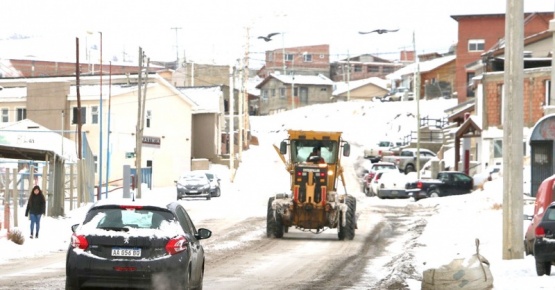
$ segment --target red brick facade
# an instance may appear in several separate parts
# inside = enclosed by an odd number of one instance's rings
[[[468,78],[473,75],[474,71],[466,67],[479,60],[484,52],[491,49],[497,44],[499,40],[505,38],[505,14],[489,14],[487,15],[464,15],[452,16],[458,23],[458,42],[456,52],[457,56],[456,65],[456,85],[455,90],[458,96],[459,103],[466,101],[467,97],[472,97],[472,93],[467,91],[469,82]],[[539,13],[525,13],[524,32],[525,37],[547,30],[549,27],[549,22],[554,16],[554,12],[541,12]],[[469,51],[469,41],[476,40],[483,41],[483,50]]]
[[[550,72],[540,70],[525,72],[523,87],[523,115],[525,127],[533,127],[536,122],[544,116],[544,109],[546,98],[546,89],[547,81],[550,80]],[[486,74],[483,79],[484,105],[483,103],[484,111],[484,129],[491,127],[503,128],[502,113],[502,89],[504,81],[504,73],[496,73],[494,74]]]
[[[284,55],[292,55],[293,59],[285,61],[286,72],[288,75],[292,71],[297,75],[315,75],[322,74],[329,78],[330,72],[330,54],[329,45],[323,45],[303,46],[288,48],[282,48],[270,51],[266,51],[265,67],[258,73],[259,76],[264,78],[277,71],[283,74]],[[308,62],[303,54],[310,55],[311,59]]]

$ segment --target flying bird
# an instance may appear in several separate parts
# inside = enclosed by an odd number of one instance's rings
[[[389,30],[385,29],[377,29],[372,31],[366,32],[359,32],[359,34],[367,34],[377,32],[375,33],[382,34],[390,32],[396,32],[400,29]]]
[[[259,36],[258,39],[262,39],[266,41],[267,42],[271,41],[272,39],[270,38],[276,35],[281,34],[279,33],[271,33],[266,36]]]

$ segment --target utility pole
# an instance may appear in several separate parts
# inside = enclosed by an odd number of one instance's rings
[[[350,55],[348,50],[347,55],[347,68],[348,66],[347,75],[347,101],[350,101],[350,72],[351,68],[350,63]]]
[[[522,219],[523,215],[523,160],[522,156],[523,148],[523,98],[523,69],[524,33],[524,19],[523,0],[507,0],[507,4],[505,24],[505,46],[504,97],[507,101],[503,103],[503,170],[504,174],[503,181],[503,259],[523,259],[524,246],[522,241],[523,233]]]
[[[230,165],[229,165],[231,173],[230,176],[230,181],[233,182],[235,173],[234,158],[234,101],[235,103],[234,96],[234,67],[230,64],[229,71],[229,146],[228,150],[229,150]]]
[[[136,198],[141,198],[142,180],[141,166],[142,162],[142,142],[144,123],[144,116],[146,97],[146,91],[148,76],[146,73],[146,81],[143,81],[143,73],[144,61],[145,55],[141,47],[139,47],[139,64],[138,87],[138,100],[137,104],[138,110],[138,114],[136,126],[136,146],[135,150],[136,158],[136,175],[135,179],[137,192]],[[145,88],[143,92],[142,88],[144,82]],[[148,70],[148,64],[147,66],[147,72]],[[149,62],[147,60],[147,65]]]
[[[283,71],[283,75],[286,75],[286,58],[285,53],[284,36],[284,32],[281,33],[282,39],[282,59]]]
[[[239,94],[238,107],[238,146],[239,144],[238,150],[239,162],[243,161],[242,160],[243,142],[244,119],[243,116],[244,107],[243,109],[244,101],[243,103],[244,97],[244,78],[243,74],[244,70],[241,68],[243,64],[243,62],[240,58],[238,64],[239,65],[238,69],[239,77],[240,81],[241,79],[241,89]]]
[[[138,95],[137,104],[138,108],[135,137],[136,135],[135,156],[135,160],[136,174],[134,182],[135,182],[137,190],[139,194],[141,185],[140,184],[140,162],[141,158],[139,150],[140,146],[143,146],[139,135],[140,131],[141,104],[142,79],[143,61],[143,54],[142,47],[139,47],[139,57],[138,62],[139,66],[138,79],[138,86],[137,91]]]
[[[249,122],[249,98],[247,89],[249,76],[249,51],[250,41],[249,43],[250,35],[250,29],[251,28],[247,27],[246,32],[246,41],[247,41],[246,45],[243,70],[243,109],[244,107],[243,113],[244,133],[243,142],[248,146],[248,133],[250,129]]]
[[[176,64],[175,69],[179,68],[179,52],[178,54],[179,49],[178,44],[178,30],[183,29],[180,27],[172,27],[171,29],[175,30],[176,38],[176,45],[175,43],[176,51]]]

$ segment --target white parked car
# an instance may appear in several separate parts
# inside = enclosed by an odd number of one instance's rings
[[[409,197],[405,189],[405,185],[407,181],[407,176],[399,171],[393,170],[379,170],[376,174],[371,182],[371,189],[380,199],[387,198],[407,198]]]

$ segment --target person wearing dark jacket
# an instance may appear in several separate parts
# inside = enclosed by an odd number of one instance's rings
[[[42,191],[38,185],[33,187],[33,188],[28,200],[27,206],[25,214],[26,217],[30,215],[30,238],[33,239],[33,234],[35,231],[35,238],[38,238],[39,234],[40,226],[40,222],[41,216],[45,214],[46,202],[45,197]],[[36,231],[33,230],[36,229]]]

